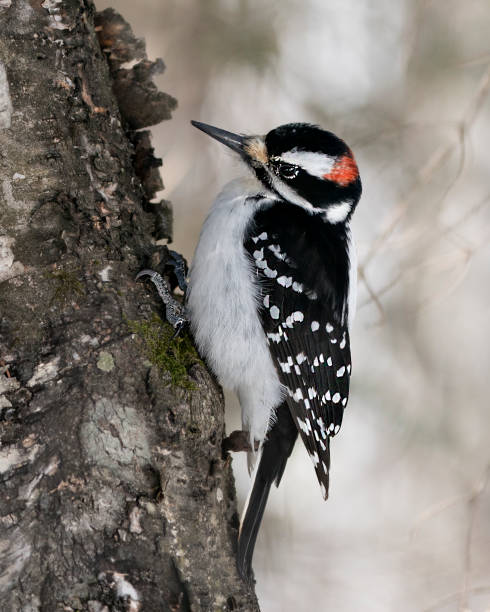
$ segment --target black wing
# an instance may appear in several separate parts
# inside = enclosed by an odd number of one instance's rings
[[[339,431],[348,397],[351,368],[349,336],[346,324],[349,280],[348,235],[344,227],[333,226],[295,206],[280,202],[256,215],[245,242],[245,247],[251,258],[261,290],[260,317],[280,378],[288,393],[287,401],[293,420],[312,459],[324,497],[328,497],[330,459],[328,439]]]

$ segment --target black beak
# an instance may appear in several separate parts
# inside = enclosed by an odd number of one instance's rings
[[[192,125],[233,150],[243,156],[246,155],[244,148],[246,138],[242,136],[232,133],[216,127],[196,121],[191,120]]]

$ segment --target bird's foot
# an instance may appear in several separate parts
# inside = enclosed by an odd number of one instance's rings
[[[250,434],[246,431],[237,430],[232,432],[231,432],[229,436],[223,439],[222,446],[224,452],[251,452],[252,450],[250,443]],[[255,449],[257,452],[259,444],[257,440],[255,443]]]
[[[136,281],[145,276],[148,276],[155,286],[166,308],[166,320],[176,329],[174,337],[179,334],[188,322],[185,307],[179,301],[175,299],[167,282],[159,273],[149,269],[143,269],[136,275]],[[181,280],[185,284],[185,276],[180,280],[176,269],[176,275],[180,286]]]
[[[187,291],[187,267],[186,262],[183,256],[179,253],[172,250],[168,250],[169,256],[165,264],[166,266],[170,266],[172,268],[179,287],[184,293]]]

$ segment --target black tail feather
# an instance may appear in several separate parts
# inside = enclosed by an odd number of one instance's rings
[[[258,466],[256,471],[252,489],[241,523],[238,543],[237,560],[238,571],[244,580],[250,581],[252,574],[252,558],[256,540],[272,483],[275,481],[278,487],[288,459],[293,449],[297,436],[297,429],[293,421],[287,404],[283,403],[276,411],[276,421],[268,433],[267,439],[262,448]]]

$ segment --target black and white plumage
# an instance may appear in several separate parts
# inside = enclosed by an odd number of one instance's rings
[[[299,432],[313,463],[323,496],[328,497],[330,458],[329,439],[339,431],[348,397],[351,369],[349,327],[355,308],[355,261],[348,223],[361,194],[361,184],[353,155],[344,142],[331,133],[307,124],[291,124],[277,128],[265,136],[240,136],[194,121],[196,126],[239,153],[252,172],[249,177],[232,181],[217,198],[203,226],[190,274],[187,306],[191,327],[198,347],[223,385],[237,391],[241,406],[243,429],[249,432],[252,449],[257,441],[259,460],[254,473],[254,481],[241,524],[238,548],[238,567],[243,576],[250,577],[252,553],[271,484],[278,484]]]

